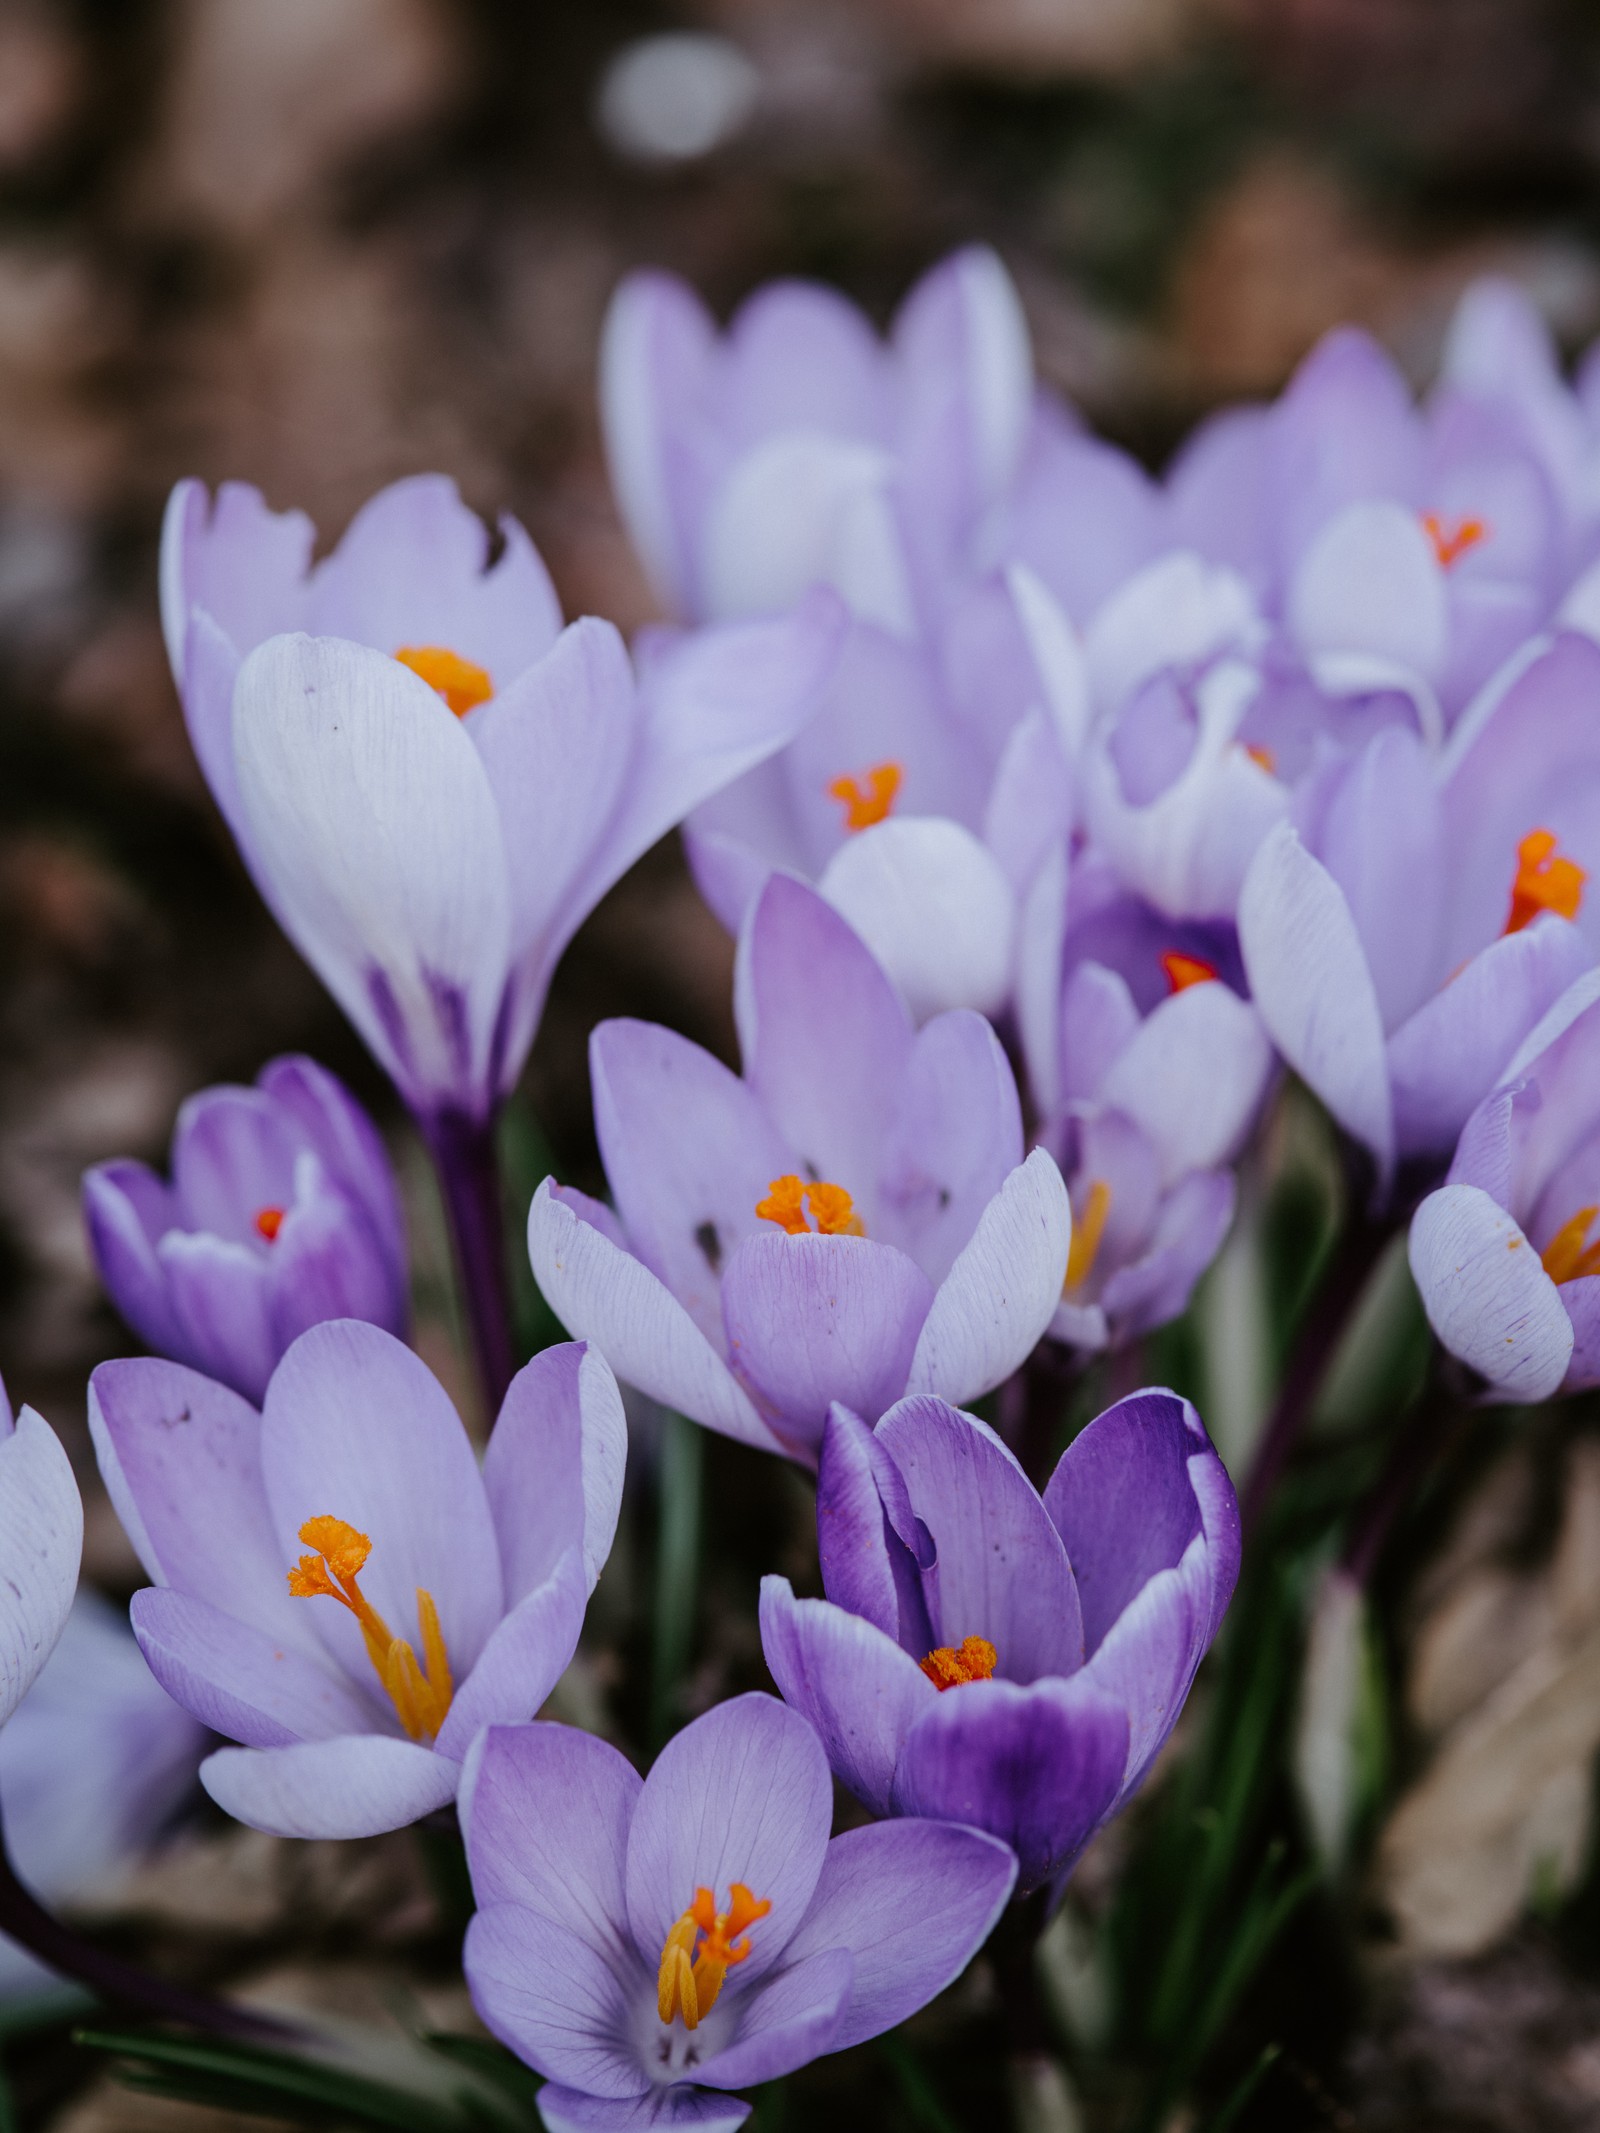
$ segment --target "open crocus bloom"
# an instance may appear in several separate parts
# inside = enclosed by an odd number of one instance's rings
[[[168,1692],[213,1729],[245,1745],[212,1754],[201,1771],[208,1792],[238,1819],[285,1836],[356,1836],[401,1826],[453,1799],[466,1746],[483,1724],[530,1717],[546,1699],[575,1650],[587,1599],[609,1550],[620,1500],[626,1436],[617,1388],[602,1358],[576,1344],[545,1350],[512,1381],[482,1471],[450,1400],[422,1362],[392,1336],[358,1321],[332,1321],[302,1334],[275,1371],[260,1414],[229,1390],[177,1365],[142,1358],[102,1364],[91,1379],[90,1426],[110,1496],[154,1584],[132,1600],[133,1627],[152,1671]]]
[[[1120,1402],[1091,1423],[1065,1452],[1041,1500],[1006,1447],[986,1425],[934,1398],[907,1398],[871,1429],[837,1406],[829,1419],[819,1472],[818,1533],[826,1600],[796,1600],[786,1578],[765,1578],[760,1609],[764,1655],[784,1697],[818,1727],[836,1775],[876,1814],[961,1820],[1001,1836],[1018,1854],[1020,1890],[1062,1883],[1092,1835],[1139,1784],[1174,1723],[1233,1592],[1240,1552],[1235,1492],[1192,1407],[1168,1391],[1144,1391]]]
[[[57,1645],[28,1696],[0,1734],[0,1795],[7,1845],[20,1879],[47,1905],[56,1905],[103,1893],[144,1853],[191,1790],[209,1736],[154,1680],[121,1616],[90,1589],[80,1589]],[[46,1990],[50,1975],[36,1959],[11,1942],[0,1939],[0,1998]]]
[[[1536,656],[1513,684],[1461,727],[1439,773],[1416,738],[1392,728],[1305,796],[1304,840],[1285,825],[1263,844],[1240,899],[1240,936],[1253,998],[1278,1048],[1388,1176],[1397,1156],[1441,1164],[1474,1107],[1494,1086],[1534,1023],[1593,961],[1600,928],[1588,883],[1600,863],[1600,784],[1588,729],[1600,675],[1600,646],[1565,633]]]
[[[1227,1233],[1236,1199],[1231,1165],[1259,1108],[1273,1066],[1271,1046],[1243,987],[1237,947],[1230,926],[1175,923],[1118,890],[1107,870],[1092,859],[1079,862],[1054,914],[1032,914],[1055,935],[1025,949],[1021,1020],[1043,1141],[1061,1164],[1073,1203],[1073,1237],[1064,1291],[1050,1328],[1054,1337],[1090,1351],[1118,1343],[1179,1316]],[[1036,972],[1038,1000],[1027,989]]]
[[[4,1388],[0,1385],[0,1610],[0,1727],[9,1720],[55,1649],[69,1615],[77,1585],[82,1549],[83,1515],[80,1495],[66,1454],[53,1430],[35,1410],[25,1406],[15,1421]]]
[[[1500,1400],[1531,1401],[1600,1384],[1600,978],[1592,972],[1571,988],[1525,1040],[1498,1087],[1475,1109],[1464,1130],[1444,1186],[1424,1199],[1412,1223],[1409,1258],[1430,1322],[1445,1347],[1480,1372]]]
[[[751,2109],[734,2094],[887,2030],[926,2004],[964,1969],[1004,1907],[1017,1871],[1006,1847],[973,1829],[928,1823],[856,1830],[829,1841],[833,1797],[826,1756],[805,1720],[766,1695],[744,1695],[719,1705],[675,1736],[643,1781],[619,1752],[593,1736],[553,1725],[490,1728],[471,1752],[460,1800],[477,1909],[467,1933],[464,1963],[475,2006],[493,2033],[549,2079],[538,2103],[548,2133],[603,2133],[665,2125],[733,2133]]]
[[[447,482],[431,477],[395,485],[365,507],[334,554],[307,574],[311,527],[300,514],[274,517],[252,490],[226,488],[208,519],[203,491],[184,484],[170,506],[162,566],[167,637],[198,758],[265,899],[423,1121],[450,1113],[481,1123],[517,1076],[532,1041],[553,967],[580,921],[632,862],[702,799],[791,738],[835,655],[838,603],[822,593],[782,620],[701,634],[657,658],[641,684],[613,627],[589,618],[563,630],[543,569],[521,532],[506,527],[502,558],[486,571],[487,532]]]
[[[404,1233],[398,1194],[380,1137],[367,1114],[335,1077],[304,1056],[270,1061],[252,1088],[220,1086],[187,1099],[173,1135],[171,1184],[131,1159],[94,1166],[83,1179],[86,1221],[98,1271],[123,1316],[153,1351],[205,1372],[259,1404],[277,1361],[301,1331],[328,1318],[363,1318],[403,1336],[409,1317]]]
[[[671,1031],[631,1021],[601,1024],[590,1045],[597,1131],[618,1213],[546,1179],[530,1210],[529,1251],[541,1288],[566,1327],[601,1346],[625,1381],[726,1435],[812,1461],[833,1400],[875,1417],[910,1389],[969,1399],[997,1384],[1025,1359],[1049,1321],[1065,1274],[1070,1222],[1065,1186],[1049,1155],[1023,1157],[1019,1106],[1011,1070],[990,1027],[973,1013],[953,1010],[914,1032],[904,1003],[857,937],[817,894],[785,876],[771,878],[741,939],[736,1002],[745,1078]]]

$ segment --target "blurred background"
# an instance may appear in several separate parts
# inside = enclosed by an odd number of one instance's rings
[[[78,1173],[113,1153],[161,1160],[181,1096],[300,1047],[332,1064],[398,1129],[379,1076],[257,903],[193,765],[157,629],[155,562],[162,502],[179,475],[244,479],[315,517],[327,545],[370,491],[406,472],[443,469],[485,515],[514,512],[541,546],[567,608],[638,626],[651,607],[608,495],[593,392],[599,322],[618,276],[645,261],[676,268],[724,312],[761,278],[795,272],[834,280],[880,320],[928,263],[968,238],[994,243],[1020,286],[1042,374],[1103,431],[1155,465],[1209,406],[1275,391],[1321,331],[1346,318],[1367,324],[1424,383],[1455,296],[1485,268],[1519,279],[1572,351],[1600,328],[1600,12],[1583,0],[711,0],[681,8],[609,0],[0,0],[0,1369],[87,1456],[82,1386],[92,1364],[133,1344],[99,1296],[80,1231]],[[1600,1994],[1568,1922],[1585,1884],[1592,1756],[1600,1728],[1600,1466],[1563,1444],[1566,1513],[1538,1512],[1551,1460],[1525,1445],[1492,1473],[1408,1601],[1399,1666],[1420,1742],[1362,1992],[1306,1972],[1285,1982],[1329,1995],[1276,2123],[1406,2129],[1576,2128],[1600,2123]],[[427,1928],[428,1891],[404,1847],[293,1848],[214,1832],[144,1875],[112,1929],[203,1949],[357,1948],[373,1974]],[[526,1087],[562,1176],[594,1183],[583,1044],[599,1014],[646,1014],[727,1050],[730,948],[666,848],[612,894],[567,956]],[[83,2132],[245,2122],[133,2098],[42,2058],[19,2089],[33,2119]],[[419,1156],[397,1139],[426,1271],[421,1346],[462,1393],[436,1216]],[[136,1573],[104,1500],[91,1508],[87,1569],[115,1595]],[[1532,1765],[1527,1698],[1560,1688]],[[769,1545],[806,1522],[778,1490]],[[729,1658],[705,1698],[744,1683],[750,1652]],[[1523,1915],[1550,1859],[1545,1920]]]

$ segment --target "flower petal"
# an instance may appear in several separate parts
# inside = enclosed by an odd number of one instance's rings
[[[274,1748],[226,1748],[213,1753],[200,1767],[201,1782],[212,1799],[237,1821],[274,1835],[302,1838],[350,1838],[375,1835],[408,1825],[454,1799],[460,1766],[409,1741],[369,1734]]]
[[[825,1592],[832,1602],[869,1621],[918,1657],[936,1644],[929,1625],[920,1572],[933,1564],[934,1548],[926,1529],[918,1526],[904,1478],[884,1445],[861,1419],[836,1403],[831,1410],[822,1437],[817,1480],[817,1528],[819,1560]]]
[[[955,1006],[992,1014],[1003,1004],[1011,983],[1016,914],[1011,887],[996,859],[970,830],[941,818],[890,818],[851,837],[832,857],[817,884],[822,894],[845,918],[900,989],[918,1021]]]
[[[643,1964],[636,1961],[637,1978],[619,1973],[585,1941],[540,1913],[514,1903],[497,1903],[477,1912],[468,1926],[463,1961],[474,2006],[491,2033],[539,2071],[581,2089],[587,2095],[619,2099],[643,2096],[651,2086],[631,2033],[648,1985]]]
[[[254,1749],[378,1731],[373,1700],[360,1696],[326,1656],[308,1656],[262,1629],[185,1592],[157,1586],[136,1592],[129,1608],[132,1624],[149,1669],[169,1695],[214,1731]]]
[[[1411,1222],[1409,1260],[1431,1326],[1445,1348],[1482,1374],[1503,1397],[1522,1403],[1546,1399],[1560,1386],[1573,1351],[1573,1328],[1557,1289],[1528,1240],[1510,1215],[1477,1186],[1453,1183],[1427,1196]]]
[[[582,1629],[588,1590],[580,1546],[573,1546],[546,1579],[519,1600],[493,1630],[464,1681],[458,1680],[450,1709],[435,1744],[439,1753],[460,1760],[481,1726],[532,1720],[550,1695],[574,1655]]]
[[[114,1161],[94,1166],[84,1174],[82,1185],[85,1222],[97,1271],[118,1312],[150,1349],[172,1356],[182,1339],[154,1244],[175,1218],[166,1183],[141,1162]]]
[[[561,1343],[541,1351],[512,1381],[484,1457],[483,1478],[498,1541],[508,1603],[517,1600],[548,1576],[568,1547],[581,1546],[587,1590],[591,1592],[608,1557],[620,1509],[627,1448],[626,1420],[616,1382],[602,1353],[582,1343]]]
[[[1185,1172],[1214,1168],[1235,1157],[1264,1093],[1272,1063],[1272,1050],[1257,1012],[1222,982],[1205,982],[1188,986],[1154,1009],[1107,1071],[1098,1090],[1099,1099],[1133,1119],[1162,1157],[1162,1187],[1170,1186]]]
[[[918,1034],[895,1092],[898,1100],[892,1126],[879,1150],[878,1225],[868,1231],[905,1250],[936,1286],[946,1278],[985,1212],[1025,1154],[1021,1112],[1013,1071],[996,1034],[984,1018],[966,1009],[935,1016]]]
[[[708,2086],[731,2089],[750,2086],[781,2077],[833,2049],[851,1985],[854,1964],[848,1951],[836,1945],[786,1963],[782,1970],[739,1994],[737,2033],[732,2044],[695,2068],[695,2080]],[[748,1966],[741,1966],[739,1982],[743,1986]]]
[[[557,2083],[547,2083],[537,2098],[540,2116],[547,2133],[651,2133],[662,2127],[694,2127],[698,2133],[735,2133],[749,2118],[752,2106],[741,2099],[681,2084],[668,2087],[654,2086],[643,2096],[621,2099],[597,2097]]]
[[[259,1404],[279,1355],[272,1320],[266,1259],[257,1250],[210,1235],[173,1229],[161,1239],[156,1251],[178,1334],[175,1346],[179,1358]]]
[[[0,1726],[11,1716],[50,1656],[64,1628],[76,1590],[82,1549],[83,1523],[82,1504],[69,1460],[53,1430],[33,1408],[24,1406],[13,1428],[0,1439],[0,1601]]]
[[[1312,543],[1289,586],[1289,626],[1303,654],[1357,650],[1392,661],[1432,680],[1443,670],[1448,636],[1448,604],[1444,575],[1418,514],[1396,501],[1375,499],[1352,503],[1331,519]]]

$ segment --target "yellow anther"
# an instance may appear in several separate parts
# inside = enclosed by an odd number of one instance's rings
[[[1090,1186],[1083,1210],[1074,1220],[1062,1295],[1070,1295],[1086,1281],[1093,1269],[1106,1225],[1112,1201],[1111,1189],[1107,1181],[1096,1179]]]
[[[1559,1285],[1600,1273],[1600,1241],[1588,1243],[1590,1229],[1600,1212],[1600,1205],[1592,1205],[1581,1209],[1559,1228],[1541,1253],[1541,1263],[1553,1282]]]
[[[445,647],[435,646],[403,647],[393,655],[397,661],[415,673],[441,696],[452,713],[460,718],[494,694],[492,679],[486,669]]]
[[[453,1681],[435,1601],[424,1588],[415,1590],[425,1663],[419,1663],[411,1643],[395,1635],[361,1592],[357,1580],[371,1553],[371,1539],[340,1519],[325,1514],[305,1521],[298,1536],[314,1552],[303,1555],[287,1575],[291,1596],[333,1598],[356,1617],[372,1665],[411,1740],[436,1739],[453,1699]]]
[[[732,1883],[728,1911],[718,1915],[712,1889],[697,1887],[694,1901],[667,1934],[658,1971],[658,2015],[664,2024],[681,2014],[686,2028],[693,2031],[714,2006],[728,1968],[745,1960],[749,1954],[748,1929],[771,1912],[770,1900],[755,1898],[746,1884]]]
[[[919,1662],[920,1668],[940,1692],[975,1681],[992,1679],[997,1662],[997,1649],[987,1640],[977,1636],[969,1636],[957,1647],[938,1647]]]
[[[851,1193],[838,1185],[827,1181],[806,1182],[793,1173],[771,1181],[767,1196],[753,1209],[758,1218],[773,1222],[790,1235],[815,1234],[864,1236],[864,1227],[854,1209]]]

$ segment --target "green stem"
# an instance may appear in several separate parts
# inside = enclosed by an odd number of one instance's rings
[[[682,1416],[671,1412],[664,1417],[658,1481],[658,1526],[650,1730],[657,1748],[670,1736],[680,1716],[682,1684],[692,1650],[697,1604],[703,1479],[704,1435],[699,1427]]]

